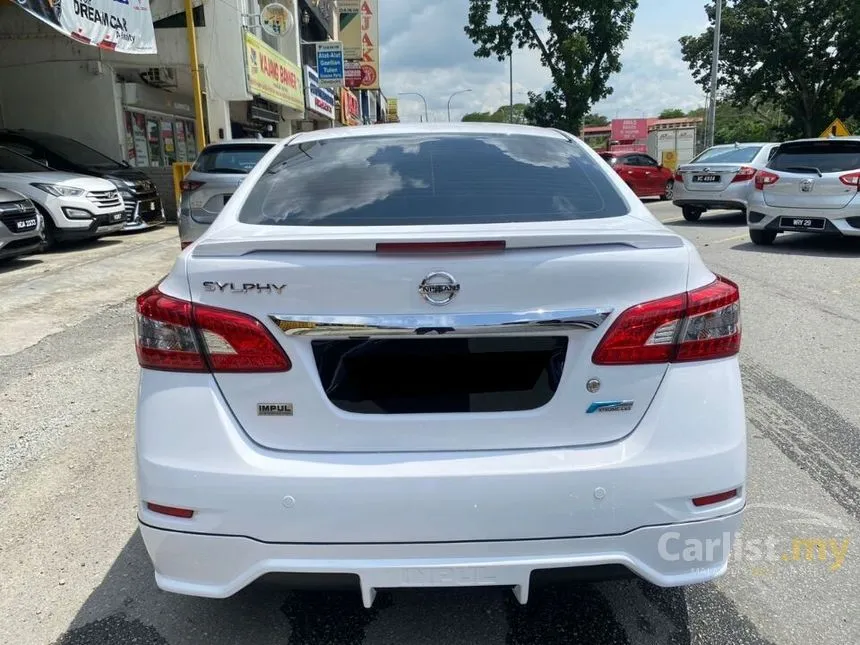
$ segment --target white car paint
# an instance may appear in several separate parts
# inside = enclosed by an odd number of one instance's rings
[[[267,573],[356,573],[366,607],[372,604],[376,589],[396,587],[510,585],[521,602],[526,602],[532,570],[619,564],[657,585],[672,586],[708,581],[726,571],[729,545],[709,552],[708,561],[680,558],[684,546],[735,535],[746,499],[746,427],[737,349],[713,359],[598,366],[592,356],[632,306],[706,288],[716,280],[689,242],[662,226],[595,152],[573,139],[623,197],[630,212],[619,217],[529,224],[364,227],[264,226],[237,222],[238,213],[254,186],[285,145],[303,141],[392,133],[495,133],[566,139],[557,131],[495,124],[396,125],[333,129],[299,135],[277,146],[260,162],[209,229],[179,256],[172,272],[139,305],[139,346],[169,348],[190,338],[183,329],[147,321],[157,301],[214,312],[241,311],[290,360],[290,370],[264,373],[182,372],[142,367],[137,410],[137,474],[141,531],[161,589],[193,595],[225,598]],[[404,328],[487,324],[479,331],[463,329],[465,336],[509,336],[515,332],[492,324],[588,316],[606,316],[597,326],[529,328],[529,336],[566,336],[565,366],[555,395],[543,406],[523,411],[389,414],[348,412],[333,404],[322,387],[311,341],[367,333],[335,326],[385,324],[390,333],[405,334]],[[497,255],[382,256],[374,252],[377,242],[454,241],[505,240],[507,249]],[[463,292],[442,308],[424,302],[416,289],[423,276],[440,269],[457,276]],[[588,409],[623,399],[632,401],[629,409],[601,414]],[[666,328],[684,336],[695,322],[661,322],[650,338]],[[292,406],[288,415],[260,416],[259,404]],[[212,352],[236,352],[209,332],[204,332]],[[695,506],[693,499],[735,490],[720,502]],[[244,293],[243,284],[263,286],[260,293]],[[594,378],[602,383],[598,393],[585,387]]]

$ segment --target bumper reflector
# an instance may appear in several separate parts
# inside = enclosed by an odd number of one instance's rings
[[[729,491],[691,499],[695,507],[699,507],[711,505],[723,502],[734,498],[738,496],[738,489],[734,489]]]
[[[194,512],[193,510],[167,506],[147,502],[147,509],[155,513],[181,518],[189,519],[193,516]]]

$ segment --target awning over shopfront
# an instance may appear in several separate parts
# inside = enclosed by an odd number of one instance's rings
[[[56,30],[78,42],[108,50],[131,54],[157,54],[154,28],[148,0],[15,0],[14,4]]]

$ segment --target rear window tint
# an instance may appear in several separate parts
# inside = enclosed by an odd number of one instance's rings
[[[822,141],[788,144],[781,146],[769,165],[770,168],[787,172],[796,171],[805,172],[817,170],[823,173],[841,172],[860,169],[860,142],[841,142],[826,140]]]
[[[579,145],[560,139],[526,135],[435,135],[424,134],[355,137],[308,142],[285,147],[249,193],[238,220],[252,224],[310,226],[374,226],[468,224],[570,220],[615,217],[628,213],[627,205],[610,180],[606,166],[588,156]]]
[[[745,146],[741,147],[735,147],[713,148],[706,150],[693,160],[691,163],[709,162],[712,163],[748,163],[752,162],[761,150],[762,146]]]
[[[205,173],[217,173],[246,174],[250,172],[264,155],[274,146],[270,145],[249,144],[230,144],[232,145],[211,146],[207,148],[200,154],[193,167],[193,171]]]

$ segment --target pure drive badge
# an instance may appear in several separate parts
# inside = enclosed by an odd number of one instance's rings
[[[597,412],[614,412],[631,411],[634,401],[630,400],[614,400],[616,401],[595,402],[591,404],[587,410],[587,414],[591,414]]]
[[[258,416],[293,416],[293,405],[290,403],[258,403],[257,408]]]

